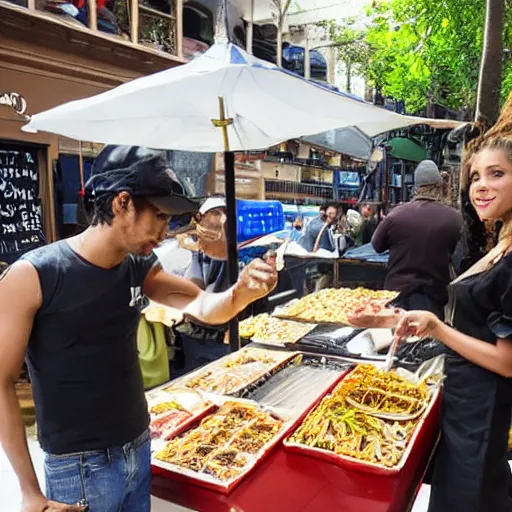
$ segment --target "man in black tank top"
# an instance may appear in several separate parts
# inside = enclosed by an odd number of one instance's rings
[[[145,512],[150,510],[150,456],[147,409],[136,344],[137,324],[145,296],[163,304],[182,309],[185,314],[207,324],[224,324],[252,302],[266,295],[276,286],[277,274],[273,267],[257,259],[246,267],[235,285],[222,293],[205,293],[190,281],[164,273],[152,251],[164,236],[170,215],[194,211],[197,205],[185,196],[183,189],[167,165],[164,153],[133,147],[110,147],[104,149],[97,159],[85,192],[85,200],[91,221],[90,227],[80,235],[29,252],[0,278],[0,440],[19,480],[23,497],[23,512],[40,512],[44,510],[84,510],[87,505],[90,512]],[[25,355],[32,381],[40,443],[45,453],[46,494],[41,491],[30,458],[14,386]]]

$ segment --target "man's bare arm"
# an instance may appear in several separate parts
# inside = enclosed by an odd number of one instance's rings
[[[82,511],[83,507],[61,504],[46,499],[40,488],[29,453],[24,426],[15,390],[15,382],[19,375],[33,325],[34,317],[42,302],[41,288],[36,270],[30,263],[24,261],[13,264],[0,278],[0,442],[19,480],[22,496],[22,512],[63,511]]]
[[[19,479],[23,495],[42,495],[29,454],[24,427],[18,402],[15,391],[15,382],[19,375],[26,350],[35,314],[41,303],[41,292],[37,272],[29,262],[20,262],[13,265],[2,277],[0,281],[0,417],[0,441]]]
[[[182,310],[184,314],[206,324],[215,325],[224,324],[234,317],[252,302],[267,295],[277,284],[277,274],[274,267],[259,260],[254,260],[244,268],[237,283],[226,291],[219,293],[210,293],[204,292],[192,282],[174,275],[166,274],[159,266],[149,274],[144,283],[144,293],[152,300],[171,307]]]

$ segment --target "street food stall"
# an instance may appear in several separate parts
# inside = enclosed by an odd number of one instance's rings
[[[336,334],[333,343],[321,342],[316,353],[287,345],[316,336],[321,328],[342,320],[312,317],[306,322],[293,312],[302,308],[298,302],[282,309],[290,322],[319,324],[303,336],[282,336],[278,347],[258,344],[244,348],[148,393],[153,441],[154,494],[167,501],[203,511],[312,511],[328,510],[400,512],[410,509],[438,438],[440,370],[434,363],[413,373],[406,371],[376,372],[370,364],[387,366],[393,355],[359,353],[359,358],[338,356],[336,350],[342,350],[361,333]],[[260,150],[286,140],[353,125],[370,137],[400,127],[426,123],[424,119],[403,116],[342,96],[281,70],[278,66],[253,57],[226,40],[224,29],[208,52],[183,66],[134,81],[97,96],[69,103],[33,116],[24,130],[33,132],[39,130],[98,143],[139,145],[156,148],[206,152],[225,152],[227,215],[227,239],[230,281],[235,282],[238,272],[235,199],[234,151]],[[346,290],[336,290],[340,297],[329,297],[328,308],[343,307],[380,308],[390,299],[359,292],[357,300]],[[230,330],[232,349],[240,348],[237,323]],[[263,333],[255,332],[252,337],[264,341]],[[331,352],[320,353],[326,345],[335,349]],[[309,296],[309,302],[324,299]]]
[[[212,512],[277,510],[293,512],[330,510],[403,512],[411,509],[438,440],[439,396],[442,373],[442,359],[435,358],[414,367],[405,365],[394,351],[392,331],[356,329],[348,325],[348,316],[357,311],[382,311],[397,295],[393,292],[343,288],[324,290],[293,301],[272,313],[248,318],[240,323],[240,336],[252,341],[250,345],[147,393],[151,418],[153,481],[152,493],[165,501],[195,510]],[[386,371],[392,363],[396,369]]]

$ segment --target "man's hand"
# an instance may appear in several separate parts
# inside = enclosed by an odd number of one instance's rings
[[[43,494],[31,494],[33,495],[23,497],[21,511],[24,512],[84,512],[85,507],[74,505],[68,505],[49,500],[47,500]]]
[[[242,302],[248,304],[268,295],[277,285],[278,275],[275,266],[275,261],[270,260],[266,263],[258,258],[250,262],[242,271],[237,282],[234,287],[234,297]]]
[[[179,277],[167,274],[159,268],[149,274],[144,283],[144,293],[151,299],[162,304],[181,310],[185,316],[199,323],[209,325],[220,325],[229,321],[250,304],[258,299],[267,295],[274,289],[277,283],[277,273],[274,265],[266,263],[260,260],[254,260],[245,267],[235,285],[224,292],[212,293],[204,292],[191,282]]]

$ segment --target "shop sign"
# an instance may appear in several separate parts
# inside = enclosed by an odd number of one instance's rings
[[[4,93],[0,92],[0,105],[4,105],[9,107],[13,109],[16,114],[23,115],[26,113],[27,107],[27,103],[24,97],[17,93],[11,92]]]

